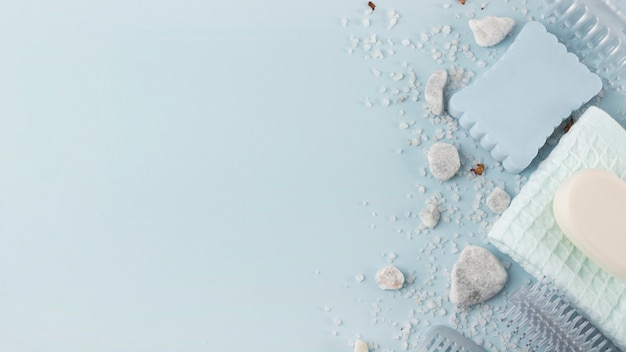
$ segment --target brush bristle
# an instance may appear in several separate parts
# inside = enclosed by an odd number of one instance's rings
[[[614,5],[612,0],[590,0],[593,4],[593,10],[587,5],[585,0],[544,0],[551,7],[547,14],[547,19],[552,21],[550,29],[560,32],[559,39],[567,46],[569,50],[577,54],[581,61],[588,66],[596,70],[598,74],[610,80],[626,72],[626,35],[622,30],[626,21],[623,13]]]
[[[506,312],[504,320],[507,321],[507,326],[514,326],[514,332],[519,338],[519,342],[533,351],[588,352],[621,352],[618,348],[572,306],[564,298],[552,285],[547,283],[538,282],[529,287],[522,287],[518,289],[511,295],[510,299],[514,306]]]

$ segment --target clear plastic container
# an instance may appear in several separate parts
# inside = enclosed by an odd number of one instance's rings
[[[549,30],[557,36],[563,44],[567,46],[568,50],[577,54],[581,61],[598,74],[609,82],[613,83],[621,81],[626,71],[626,0],[544,0],[547,5],[544,21]]]

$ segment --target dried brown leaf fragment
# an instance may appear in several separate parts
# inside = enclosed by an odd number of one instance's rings
[[[564,132],[567,133],[573,125],[574,123],[573,117],[572,119],[571,116],[569,120],[564,127]]]
[[[470,171],[474,173],[475,175],[479,175],[479,176],[483,174],[485,167],[485,165],[481,163],[478,163],[475,168],[471,168]]]

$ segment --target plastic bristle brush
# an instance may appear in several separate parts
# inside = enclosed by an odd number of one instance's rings
[[[626,72],[626,34],[624,30],[626,26],[626,2],[619,0],[545,0],[547,7],[545,18],[546,27],[559,38],[561,42],[567,46],[569,51],[574,52],[584,64],[601,76],[611,81],[616,80]]]
[[[521,287],[512,293],[510,300],[513,305],[506,313],[502,320],[507,322],[507,327],[514,328],[513,332],[518,338],[519,345],[524,345],[532,351],[585,352],[620,352],[620,350],[569,303],[551,284],[539,281],[529,287]]]
[[[430,329],[427,333],[421,344],[416,349],[417,352],[484,352],[484,350],[477,345],[471,340],[451,328],[441,325],[437,325]]]

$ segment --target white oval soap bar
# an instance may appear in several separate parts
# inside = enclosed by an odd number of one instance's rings
[[[599,266],[617,278],[626,281],[626,183],[612,173],[596,169],[587,169],[574,174],[564,181],[557,191],[553,200],[553,209],[555,218],[560,228],[576,247]]]

